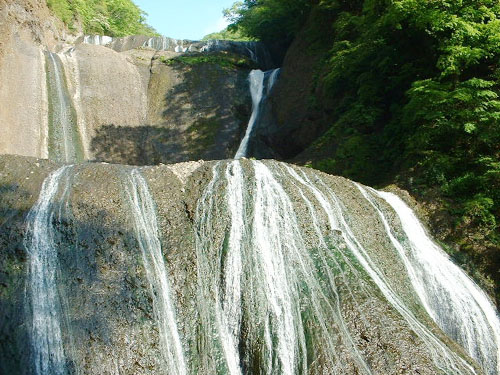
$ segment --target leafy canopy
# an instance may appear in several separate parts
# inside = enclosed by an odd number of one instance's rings
[[[81,23],[84,33],[89,34],[95,34],[113,36],[117,37],[121,36],[141,34],[144,35],[152,35],[156,34],[155,30],[150,26],[145,23],[145,19],[146,13],[139,8],[130,0],[47,0],[47,4],[52,11],[70,28],[74,28],[76,23]]]

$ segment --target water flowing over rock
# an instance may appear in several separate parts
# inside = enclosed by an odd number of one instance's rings
[[[44,373],[35,371],[35,358],[48,358],[49,373],[66,374],[212,374],[216,373],[315,374],[496,374],[498,363],[498,317],[488,298],[433,243],[429,249],[428,238],[407,206],[389,194],[371,190],[342,178],[273,161],[236,160],[138,168],[100,164],[82,164],[67,169],[46,161],[5,156],[0,158],[1,199],[14,211],[4,211],[0,240],[14,245],[0,265],[5,293],[0,295],[0,320],[15,311],[32,311],[25,319],[1,326],[0,361],[9,374]],[[434,252],[431,256],[446,277],[441,277],[434,267],[420,264],[423,250]],[[19,298],[18,284],[26,283],[27,298]],[[15,250],[15,243],[25,244],[26,254]],[[44,264],[43,271],[33,272],[33,266]],[[37,319],[35,314],[48,314],[50,319]],[[40,329],[25,331],[35,321]],[[26,220],[23,212],[34,205]],[[27,207],[20,197],[29,196]],[[449,282],[462,285],[450,289]],[[43,284],[43,293],[34,288]]]
[[[161,351],[165,358],[166,367],[165,373],[177,375],[187,374],[187,370],[182,347],[180,340],[175,317],[175,309],[173,305],[166,267],[164,262],[160,240],[158,236],[158,227],[153,199],[150,194],[145,180],[136,168],[130,172],[128,193],[131,203],[137,239],[142,252],[147,278],[150,284],[153,301],[153,307],[159,327],[160,343]]]
[[[263,43],[252,41],[247,41],[212,40],[202,41],[182,40],[171,38],[164,36],[157,36],[148,38],[143,36],[130,36],[118,38],[113,38],[106,36],[90,35],[83,37],[82,42],[87,44],[100,45],[108,47],[118,52],[122,52],[142,47],[153,49],[159,51],[166,51],[178,53],[194,53],[227,52],[246,56],[256,63],[262,69],[272,69],[275,65],[269,52]]]
[[[0,152],[19,155],[0,155],[0,375],[186,375],[190,374],[343,375],[495,375],[500,373],[500,319],[488,296],[434,242],[409,206],[395,194],[378,191],[339,177],[271,160],[260,161],[247,158],[293,157],[324,130],[324,114],[308,105],[316,71],[309,68],[324,55],[304,54],[306,39],[292,45],[274,96],[273,91],[281,73],[271,56],[280,55],[259,42],[177,40],[162,36],[72,36],[50,13],[44,2],[7,0],[0,10],[0,122],[2,126]]]
[[[54,213],[56,209],[56,201],[61,179],[65,174],[67,167],[62,167],[45,179],[41,190],[39,199],[28,215],[28,228],[26,240],[26,246],[29,256],[29,265],[27,290],[29,295],[27,303],[31,308],[32,313],[27,320],[31,327],[32,361],[34,368],[33,374],[42,375],[48,374],[63,375],[67,373],[64,350],[62,341],[61,328],[63,320],[61,316],[61,305],[56,278],[58,271],[58,257],[57,253],[55,220]]]
[[[428,313],[444,331],[463,346],[472,357],[478,361],[489,375],[500,372],[499,350],[500,338],[500,326],[496,311],[485,294],[459,267],[452,263],[441,249],[434,243],[409,207],[398,197],[392,193],[371,191],[385,200],[397,213],[408,239],[408,243],[401,243],[395,239],[385,216],[370,196],[368,191],[358,185],[365,197],[373,204],[385,226],[387,233],[402,259],[415,289]]]
[[[49,102],[49,132],[48,155],[52,160],[64,162],[75,162],[83,160],[83,146],[77,124],[76,113],[69,95],[62,63],[58,55],[50,52],[46,52],[47,64],[47,82]]]
[[[189,51],[184,46],[187,42],[161,37],[151,39],[144,36],[117,38],[98,36],[85,36],[74,42],[69,41],[55,46],[39,45],[31,41],[12,41],[13,50],[0,59],[0,72],[3,84],[0,90],[4,110],[0,111],[0,120],[5,126],[0,145],[0,153],[42,157],[71,162],[86,160],[102,161],[135,165],[147,165],[203,159],[222,159],[234,156],[242,137],[250,114],[251,99],[246,78],[253,68],[267,69],[273,66],[265,47],[259,43],[214,41],[193,43]]]
[[[250,89],[252,100],[252,113],[248,123],[246,132],[235,155],[234,159],[239,159],[243,157],[253,156],[253,150],[249,150],[249,143],[251,142],[251,138],[256,128],[259,128],[259,122],[261,119],[260,115],[262,108],[266,104],[266,100],[270,95],[275,84],[280,71],[280,68],[265,72],[258,70],[252,70],[249,75]],[[250,148],[255,148],[255,146]]]

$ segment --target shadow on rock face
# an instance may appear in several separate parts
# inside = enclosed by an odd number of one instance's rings
[[[146,165],[167,164],[201,159],[210,160],[230,158],[234,154],[233,147],[226,148],[217,141],[220,129],[220,120],[213,118],[199,118],[184,132],[177,128],[149,126],[126,127],[124,126],[106,125],[97,130],[96,135],[91,142],[91,150],[95,161],[133,165]]]
[[[150,165],[162,163],[172,163],[187,160],[189,156],[186,152],[182,152],[181,135],[178,129],[163,128],[150,126],[140,126],[136,127],[116,126],[111,124],[103,126],[96,132],[96,136],[91,140],[91,150],[96,161],[124,164],[133,165]]]
[[[251,102],[248,79],[250,68],[246,59],[239,60],[233,55],[216,54],[214,55],[185,57],[185,60],[170,60],[170,65],[158,65],[151,80],[150,91],[155,84],[159,87],[163,86],[164,97],[161,112],[157,113],[163,123],[169,126],[182,129],[184,146],[190,151],[192,160],[197,158],[212,159],[223,159],[233,157],[245,133],[246,127],[251,114]],[[167,88],[168,84],[161,81],[168,71],[175,77],[175,83]],[[233,65],[239,63],[243,66]]]
[[[0,206],[0,374],[22,374],[23,362],[29,355],[28,348],[25,344],[29,339],[24,320],[24,310],[23,306],[27,255],[23,247],[24,219],[27,213],[28,208],[6,204],[11,202],[14,197],[19,197],[21,201],[28,201],[30,193],[16,184],[0,184],[0,202],[4,203]]]
[[[233,157],[246,130],[246,126],[251,114],[251,101],[248,83],[248,75],[252,66],[247,58],[232,54],[217,53],[213,54],[181,56],[171,58],[167,55],[154,58],[151,69],[148,91],[148,118],[144,124],[134,124],[106,123],[99,126],[90,144],[91,153],[96,161],[134,165],[153,165],[161,163],[166,164],[200,159],[209,160],[225,159]]]
[[[126,214],[129,209],[120,189],[122,170],[108,167],[104,172],[95,173],[96,168],[88,169],[76,167],[75,171],[60,188],[56,199],[49,204],[51,229],[50,238],[57,250],[55,283],[60,301],[55,308],[59,313],[67,371],[74,374],[77,367],[85,373],[101,373],[102,368],[109,371],[117,357],[126,358],[125,367],[135,374],[140,370],[134,367],[138,358],[150,368],[159,368],[159,355],[149,286],[144,282],[145,274],[135,233]],[[27,215],[38,199],[40,182],[49,171],[44,165],[47,161],[40,161],[44,170],[40,175],[21,172],[15,176],[7,176],[0,186],[0,374],[24,375],[34,373],[30,333],[32,317],[30,270],[30,242],[27,236]],[[130,357],[130,342],[141,343],[134,350],[138,355],[134,358]],[[106,180],[110,195],[102,195],[102,185],[96,182]],[[69,187],[69,195],[65,196],[65,186]]]

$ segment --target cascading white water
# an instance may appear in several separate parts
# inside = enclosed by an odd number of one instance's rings
[[[263,280],[263,286],[270,313],[270,320],[266,328],[266,341],[268,348],[268,365],[272,363],[273,352],[271,332],[276,336],[277,346],[276,350],[280,363],[280,374],[292,374],[296,372],[300,356],[300,346],[304,346],[303,330],[298,327],[302,323],[297,314],[298,296],[293,272],[287,267],[288,263],[286,259],[289,253],[297,252],[294,234],[297,233],[292,214],[291,204],[283,190],[266,167],[261,162],[254,162],[256,186],[254,207],[252,239],[253,251],[256,257],[255,261],[259,266]],[[287,241],[282,237],[285,233],[291,235]],[[275,373],[269,365],[267,374]],[[283,221],[283,214],[287,215]]]
[[[397,196],[388,192],[367,191],[361,186],[357,185],[363,194],[370,202],[376,210],[384,225],[388,235],[403,261],[416,291],[428,313],[447,334],[461,344],[468,352],[483,368],[487,373],[492,375],[500,373],[500,321],[494,307],[485,294],[459,267],[455,265],[438,245],[430,238],[412,210]],[[396,212],[401,222],[402,227],[407,238],[398,242],[392,231],[387,219],[369,192],[384,199]]]
[[[138,169],[127,169],[127,178],[124,182],[136,238],[150,288],[163,362],[158,372],[172,374],[208,374],[221,373],[240,375],[248,373],[277,374],[381,374],[384,368],[427,373],[471,375],[475,371],[461,356],[456,344],[451,344],[418,306],[419,284],[425,293],[427,279],[435,286],[449,283],[448,279],[432,278],[439,272],[455,280],[444,271],[427,266],[432,275],[420,282],[414,253],[425,250],[412,249],[426,235],[415,229],[418,223],[415,217],[407,219],[404,207],[394,207],[409,238],[397,239],[398,227],[386,218],[392,211],[375,192],[358,186],[363,196],[347,182],[336,182],[344,188],[332,190],[334,184],[321,174],[275,162],[245,161],[236,160],[214,164],[212,178],[198,202],[194,219],[196,248],[196,277],[190,279],[198,297],[191,308],[176,311],[161,243],[154,202],[145,179]],[[72,345],[64,349],[61,328],[69,325],[70,319],[63,325],[60,318],[70,307],[61,309],[54,277],[57,270],[56,203],[63,200],[70,184],[64,167],[47,178],[37,203],[29,215],[26,247],[30,253],[30,284],[27,289],[33,308],[32,346],[37,375],[73,373],[69,363],[78,358]],[[374,209],[366,218],[375,219],[374,228],[386,246],[376,250],[400,255],[409,275],[404,285],[413,285],[416,293],[399,295],[390,271],[379,267],[380,262],[355,220],[364,217],[343,203],[342,199],[359,195],[365,208],[372,209],[362,198],[367,198]],[[484,357],[492,358],[485,348],[497,337],[494,323],[487,327],[489,313],[475,293],[479,290],[474,286],[471,298],[459,300],[464,305],[477,303],[479,310],[459,309],[463,323],[451,316],[448,325],[455,327],[450,336],[469,324],[478,335],[476,345]],[[184,338],[180,337],[176,315],[180,317]],[[497,372],[489,368],[482,363],[489,375]],[[117,374],[122,365],[114,361]],[[391,329],[396,338],[385,336]],[[434,254],[424,253],[426,257],[436,259]],[[468,282],[459,278],[455,284]],[[449,289],[448,293],[463,293]]]
[[[61,304],[57,284],[58,261],[57,248],[55,243],[54,222],[54,213],[57,208],[57,196],[61,179],[69,168],[65,166],[50,174],[43,183],[38,201],[30,211],[27,218],[27,236],[25,240],[25,246],[29,255],[29,275],[27,288],[32,312],[31,320],[32,324],[30,332],[35,375],[67,375],[66,361],[61,329]]]
[[[252,100],[252,111],[250,119],[248,123],[245,135],[241,142],[239,147],[236,153],[234,158],[237,159],[247,156],[248,141],[249,141],[251,133],[256,122],[258,117],[260,103],[262,99],[264,86],[264,80],[265,74],[260,70],[252,70],[249,75],[250,89],[251,96]]]
[[[155,36],[157,37],[152,37],[147,40],[142,46],[150,48],[160,51],[170,51],[180,53],[184,53],[190,51],[191,44],[186,48],[184,45],[186,41],[183,40],[179,40],[163,36]]]
[[[281,70],[282,69],[278,68],[271,71],[270,72],[268,80],[266,87],[266,95],[269,95],[277,80],[280,72]]]
[[[239,339],[242,312],[241,303],[241,287],[243,267],[242,262],[243,244],[243,240],[245,229],[244,220],[245,216],[243,200],[243,185],[242,170],[240,164],[236,162],[232,162],[230,166],[226,169],[226,178],[228,183],[227,190],[227,202],[231,216],[231,227],[229,237],[228,251],[224,271],[224,279],[222,305],[218,309],[217,313],[221,335],[230,373],[233,375],[241,374],[239,363],[238,343]]]
[[[237,159],[248,156],[248,144],[252,135],[253,130],[258,123],[260,111],[263,102],[269,95],[277,79],[280,69],[275,69],[270,71],[264,72],[260,70],[252,70],[249,75],[250,90],[252,101],[252,111],[250,119],[248,123],[245,135],[240,144],[234,158]]]
[[[63,90],[62,75],[60,65],[56,61],[56,57],[54,53],[48,53],[54,74],[57,98],[52,98],[56,102],[54,110],[54,127],[58,125],[60,130],[62,139],[58,140],[62,142],[63,150],[63,161],[67,162],[71,161],[72,140],[71,137],[71,115],[66,96]]]
[[[105,46],[109,44],[113,41],[113,38],[108,36],[98,35],[85,35],[84,38],[83,43],[88,44]]]
[[[50,101],[49,111],[49,158],[57,161],[66,162],[75,162],[83,159],[83,148],[78,131],[72,103],[68,93],[64,76],[64,72],[62,64],[57,54],[49,52],[47,52],[47,60],[50,65],[47,76]]]
[[[177,326],[175,308],[171,294],[167,271],[163,256],[158,227],[154,202],[148,188],[147,182],[136,168],[130,172],[127,190],[132,210],[136,237],[142,253],[143,260],[153,299],[153,307],[157,323],[159,328],[160,346],[166,366],[166,373],[174,375],[188,375],[188,368],[184,356],[184,352]]]
[[[436,366],[447,374],[466,373],[470,374],[475,373],[472,367],[457,355],[450,350],[428,329],[420,322],[417,319],[410,310],[390,287],[383,274],[376,266],[369,256],[348,225],[340,202],[331,188],[326,185],[321,179],[317,179],[317,183],[312,183],[304,173],[301,178],[297,178],[297,174],[290,175],[302,184],[310,189],[317,198],[329,219],[331,228],[340,228],[343,239],[351,252],[356,258],[383,294],[387,300],[401,315],[424,342],[433,357]],[[319,186],[316,185],[319,181]]]

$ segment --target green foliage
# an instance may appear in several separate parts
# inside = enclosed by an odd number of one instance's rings
[[[202,64],[208,64],[217,65],[223,68],[230,69],[249,69],[253,68],[255,64],[251,60],[240,55],[230,53],[223,51],[224,52],[219,52],[207,54],[206,53],[200,54],[194,54],[179,56],[168,59],[164,57],[159,58],[162,62],[168,65],[175,65],[177,64],[190,66]]]
[[[236,29],[234,29],[230,30],[226,28],[225,30],[218,32],[212,33],[207,35],[202,38],[203,41],[210,40],[222,40],[243,41],[250,41],[253,39],[243,34],[240,30]]]
[[[244,0],[233,4],[232,8],[225,10],[225,16],[231,23],[228,29],[233,32],[237,31],[244,35],[254,39],[263,41],[286,40],[290,40],[301,27],[306,19],[310,10],[311,6],[315,1],[311,0]]]
[[[154,29],[145,23],[145,19],[146,13],[136,6],[132,0],[47,0],[47,4],[57,17],[59,17],[70,29],[74,29],[77,22],[82,25],[84,33],[89,34],[98,34],[118,37],[122,36],[139,34],[146,35],[155,35],[156,33]]]

